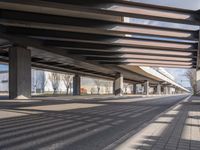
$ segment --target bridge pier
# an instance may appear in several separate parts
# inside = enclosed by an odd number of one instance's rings
[[[9,49],[9,98],[12,99],[27,99],[31,97],[31,51],[23,47],[18,46],[14,46]]]
[[[76,95],[80,95],[81,94],[80,90],[81,86],[81,79],[80,75],[76,74],[75,75],[73,78],[73,95],[75,96]]]
[[[197,69],[196,72],[196,91],[193,92],[195,93],[193,94],[200,95],[200,69]]]
[[[114,86],[113,84],[114,88],[113,86],[114,91],[114,95],[121,96],[123,95],[123,75],[121,73],[117,73],[116,76],[115,80],[114,81]]]
[[[131,94],[137,94],[137,84],[133,84],[133,93]]]
[[[163,88],[163,94],[167,94],[167,90],[166,86],[164,87]]]
[[[159,83],[156,88],[157,92],[156,90],[156,94],[161,95],[161,85]]]
[[[149,81],[145,81],[144,86],[144,93],[145,95],[149,95]]]
[[[164,94],[167,94],[165,95],[169,94],[169,89],[166,85],[164,88]]]

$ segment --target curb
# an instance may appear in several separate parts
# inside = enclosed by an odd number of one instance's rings
[[[101,150],[113,150],[116,146],[117,145],[121,144],[122,143],[128,139],[128,138],[136,136],[136,132],[137,133],[147,126],[148,125],[152,123],[157,119],[167,112],[171,110],[180,104],[184,102],[186,102],[190,99],[192,95],[190,95],[185,98],[181,100],[167,109],[156,116],[151,120],[143,124],[136,130],[131,131],[117,140],[112,143]]]

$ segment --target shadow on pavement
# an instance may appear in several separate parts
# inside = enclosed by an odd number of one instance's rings
[[[178,150],[199,150],[200,148],[200,97],[193,97],[187,102],[185,102],[179,105],[173,109],[164,114],[160,117],[150,124],[142,131],[128,140],[124,143],[120,145],[116,145],[115,150],[122,150],[126,147],[126,150]]]
[[[169,97],[157,98],[150,100],[127,102],[119,102],[92,100],[88,101],[84,100],[69,101],[61,100],[35,100],[28,102],[16,102],[0,101],[0,149],[18,150],[43,149],[86,150],[90,149],[97,150],[103,149],[103,148],[117,140],[129,132],[138,128],[144,123],[149,121],[157,115],[185,97],[186,96],[180,96],[176,97]],[[153,140],[154,137],[146,137]]]

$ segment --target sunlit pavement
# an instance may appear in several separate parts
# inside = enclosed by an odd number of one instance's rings
[[[110,98],[93,99],[88,100],[86,99],[66,100],[61,98],[49,98],[28,100],[0,100],[0,149],[16,150],[45,149],[82,150],[100,150],[105,149],[128,150],[139,149],[143,150],[150,149],[156,149],[160,150],[165,149],[179,149],[183,150],[188,149],[200,149],[200,98],[195,97],[194,96],[190,102],[180,101],[187,97],[187,95],[177,95],[179,96],[159,97],[154,97],[116,98],[114,99]],[[173,106],[179,102],[181,103],[175,106]]]
[[[200,150],[200,97],[193,97],[190,99],[186,99],[181,103],[177,105],[173,108],[163,113],[149,124],[144,128],[134,135],[130,135],[128,139],[120,144],[116,142],[106,148],[106,149],[125,150],[138,150],[136,149],[143,150]]]

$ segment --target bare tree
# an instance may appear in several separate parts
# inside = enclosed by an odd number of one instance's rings
[[[125,94],[129,93],[127,92],[128,88],[130,85],[131,84],[129,84],[124,84],[124,86]]]
[[[107,94],[109,94],[110,88],[112,86],[112,82],[108,81],[106,81],[102,83],[105,88]]]
[[[41,93],[45,92],[44,91],[45,83],[44,71],[40,70],[37,71],[37,75],[36,82],[37,88],[39,88]]]
[[[187,70],[186,75],[186,76],[188,79],[192,88],[194,94],[197,94],[198,90],[197,92],[196,85],[196,71],[193,69],[189,69],[191,70]]]
[[[55,93],[59,90],[58,89],[60,83],[61,75],[55,72],[52,72],[49,76],[49,80],[51,81],[53,89],[54,90],[53,94],[57,94]]]
[[[66,89],[66,94],[69,94],[69,89],[71,88],[71,84],[70,84],[72,80],[72,76],[71,76],[68,74],[63,74],[62,79],[65,85]]]
[[[45,78],[42,84],[43,93],[45,93],[45,88],[48,82],[49,81]]]
[[[34,92],[37,93],[39,89],[41,93],[43,91],[43,87],[42,84],[44,80],[44,72],[40,70],[34,70],[36,69],[32,70],[33,72],[32,71],[33,75],[33,80],[32,85],[33,83]]]
[[[100,94],[101,81],[102,80],[96,79],[95,78],[94,82],[97,88],[97,94]]]

